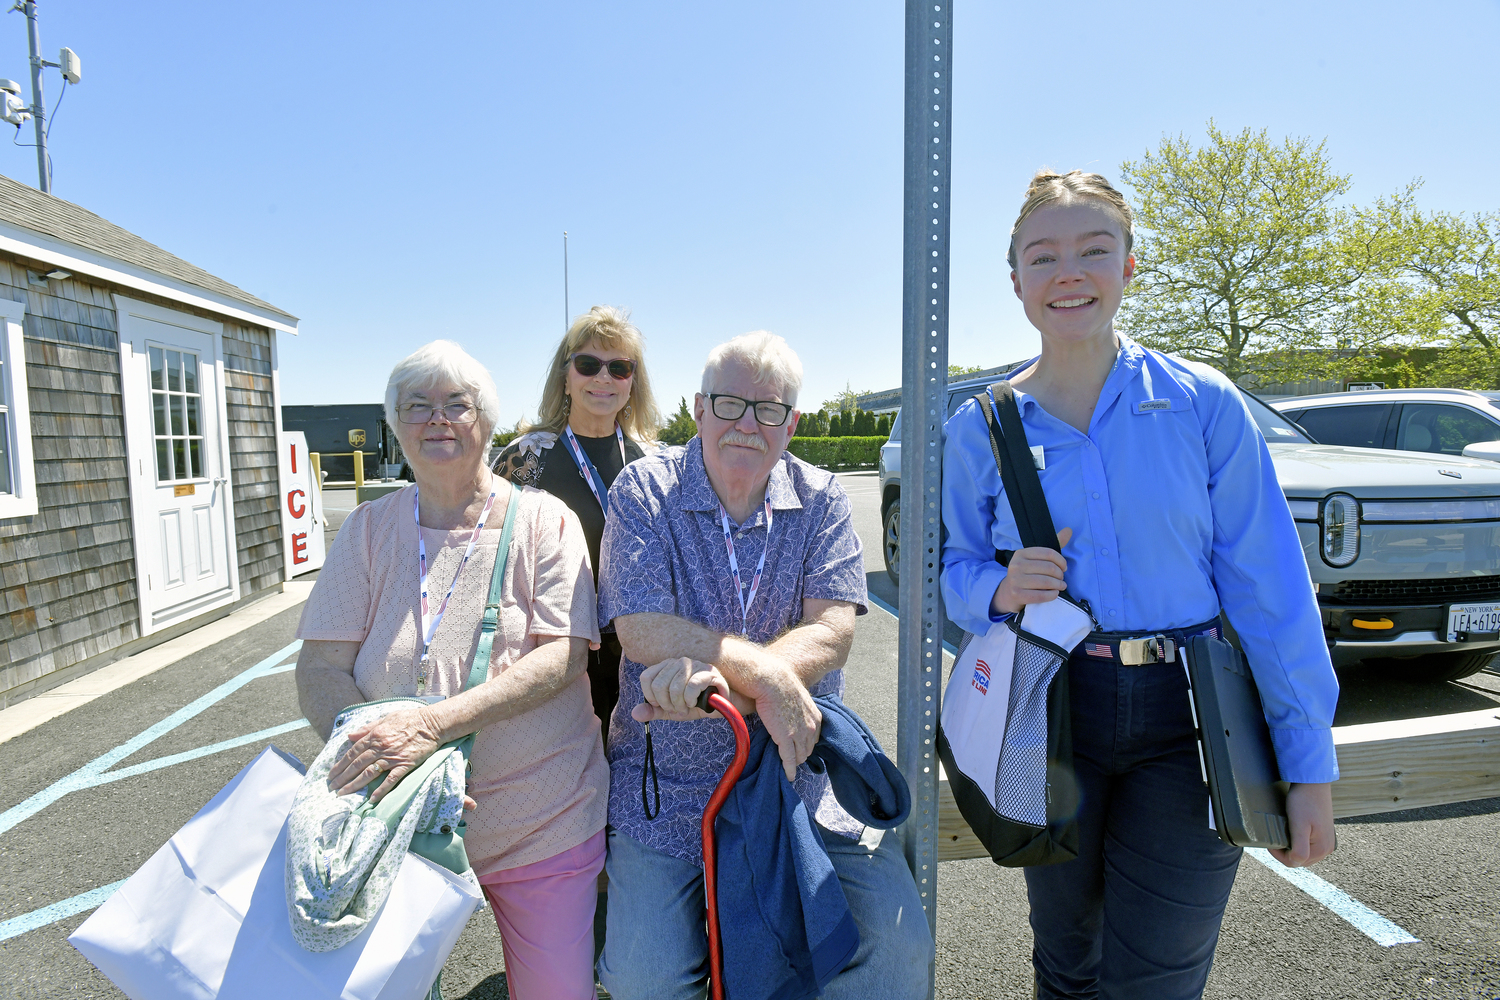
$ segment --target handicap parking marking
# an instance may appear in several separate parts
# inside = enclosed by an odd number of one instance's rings
[[[210,745],[156,759],[100,775],[89,787],[95,787],[125,778],[132,777],[177,764],[186,762],[216,753],[269,739],[311,725],[305,718],[242,736],[229,739]],[[277,670],[269,673],[285,672]]]
[[[157,739],[182,725],[254,680],[295,669],[294,665],[282,663],[301,648],[301,641],[297,640],[239,674],[122,744],[0,814],[0,836],[69,793],[108,783],[129,775],[124,772],[137,774],[193,759],[259,739],[274,730],[278,734],[307,724],[303,720],[180,754],[113,772],[109,769]]]
[[[297,640],[266,658],[141,733],[0,815],[0,835],[69,793],[118,781],[261,741],[309,726],[304,718],[205,746],[114,770],[109,769],[158,738],[165,735],[254,680],[291,671],[296,665],[282,662],[301,648]],[[0,942],[49,925],[99,906],[127,881],[123,879],[0,922]]]
[[[82,893],[73,897],[4,921],[0,921],[0,943],[7,940],[98,907],[114,894],[127,880],[122,880]]]
[[[1419,943],[1420,939],[1306,868],[1291,868],[1283,865],[1262,848],[1247,848],[1246,853],[1274,873],[1300,889],[1383,948],[1408,943]]]

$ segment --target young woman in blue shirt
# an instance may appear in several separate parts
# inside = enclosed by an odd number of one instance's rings
[[[1241,851],[1222,842],[1211,828],[1181,661],[1124,666],[1115,639],[1163,635],[1178,641],[1213,628],[1222,609],[1238,634],[1259,686],[1287,796],[1292,847],[1274,853],[1286,865],[1314,864],[1334,849],[1330,783],[1338,777],[1330,729],[1338,691],[1302,549],[1263,439],[1233,383],[1214,369],[1144,348],[1113,328],[1114,317],[1134,271],[1132,212],[1122,196],[1097,174],[1038,172],[1011,234],[1011,280],[1028,318],[1041,334],[1042,353],[1010,376],[1030,446],[1042,450],[1041,480],[1062,549],[1023,548],[993,458],[984,414],[972,399],[945,426],[943,593],[951,620],[977,633],[1027,605],[1052,600],[1062,589],[1087,600],[1100,629],[1068,661],[1082,853],[1075,860],[1026,870],[1039,998],[1187,998],[1201,996]],[[997,550],[1013,552],[1005,566]]]

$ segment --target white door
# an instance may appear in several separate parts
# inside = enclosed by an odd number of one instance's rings
[[[218,323],[119,298],[121,310],[122,395],[125,407],[143,635],[236,599],[233,533]]]

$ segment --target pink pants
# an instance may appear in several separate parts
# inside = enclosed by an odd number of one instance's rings
[[[492,906],[502,938],[509,995],[516,1000],[595,1000],[593,920],[597,901],[597,879],[605,864],[606,836],[602,830],[587,841],[548,859],[482,876],[481,884]]]

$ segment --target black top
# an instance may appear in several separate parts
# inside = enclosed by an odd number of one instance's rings
[[[509,444],[494,462],[494,471],[520,485],[528,485],[547,491],[562,500],[579,518],[586,538],[597,589],[600,545],[605,522],[603,512],[565,440],[560,436],[551,448],[542,448],[540,456],[530,453],[522,454],[516,443]],[[616,436],[598,438],[575,435],[581,447],[595,466],[607,487],[613,483],[626,464],[644,456],[644,450],[627,435],[624,440],[626,462],[622,462]]]

